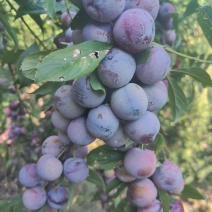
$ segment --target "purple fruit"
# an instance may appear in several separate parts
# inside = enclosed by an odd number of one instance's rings
[[[168,193],[176,195],[179,194],[183,191],[184,187],[184,179],[182,179],[181,182],[178,187],[173,190],[169,192]]]
[[[65,31],[65,39],[67,43],[71,43],[72,41],[72,30],[73,29],[69,28]]]
[[[55,92],[53,99],[53,102],[55,107],[58,111],[60,113],[65,117],[69,119],[73,119],[78,117],[82,115],[84,113],[85,109],[76,103],[73,97],[72,92],[72,86],[66,85],[62,86]]]
[[[126,154],[124,158],[124,165],[126,172],[137,179],[141,179],[149,177],[155,172],[157,159],[156,158],[155,154],[151,150],[145,149],[147,150],[142,150],[138,148],[131,148]],[[136,160],[136,164],[135,162]]]
[[[62,152],[62,148],[64,147],[63,143],[60,141],[58,136],[54,135],[52,136],[50,136],[45,139],[42,144],[42,153],[43,155],[48,154],[52,155],[56,157]]]
[[[113,38],[112,34],[113,24],[111,23],[103,23],[94,22],[86,24],[82,31],[82,35],[83,41],[95,40],[97,41],[106,42],[110,44],[114,43],[113,42]]]
[[[140,9],[129,9],[122,13],[115,23],[113,29],[113,35],[115,40],[119,47],[123,49],[132,54],[141,52],[145,50],[149,47],[151,46],[155,36],[155,28],[154,21],[152,17],[149,13],[144,10]]]
[[[41,208],[45,203],[47,198],[46,196],[46,192],[44,188],[40,187],[35,187],[27,189],[26,189],[23,194],[22,201],[25,207],[30,210],[37,210]]]
[[[142,83],[150,85],[150,84],[154,84],[160,81],[165,78],[165,76],[169,73],[171,61],[169,54],[164,50],[164,48],[158,45],[155,45],[151,50],[150,55],[147,61],[143,64],[139,64],[136,69],[136,73],[135,71],[136,76]]]
[[[170,204],[169,212],[184,212],[184,208],[182,202],[180,200],[176,200],[178,201],[172,202]]]
[[[155,20],[158,14],[160,5],[159,4],[159,0],[126,0],[125,9],[126,10],[134,8],[137,8],[142,9],[148,12],[153,18]]]
[[[152,177],[152,179],[155,185],[162,190],[166,191],[171,193],[173,191],[179,187],[181,185],[183,177],[182,178],[182,173],[178,166],[172,162],[170,161],[166,161],[159,167],[158,167]]]
[[[116,169],[115,168],[115,173],[117,178],[123,182],[128,182],[126,183],[132,182],[136,180],[136,178],[127,173],[125,168],[124,167],[120,167]]]
[[[154,140],[156,136],[159,132],[160,128],[160,123],[157,117],[154,113],[147,111],[145,111],[147,112],[138,119],[134,121],[130,121],[126,123],[125,124],[125,131],[129,138],[131,139],[135,142],[141,144],[148,144],[154,141]]]
[[[88,147],[86,146],[81,146],[77,148],[74,152],[74,154],[76,158],[80,158],[85,159],[87,157],[88,153]]]
[[[67,29],[68,28],[70,27],[71,22],[75,16],[77,14],[74,12],[68,12],[70,13],[66,12],[63,12],[61,16],[61,19],[60,20],[63,27]]]
[[[72,88],[71,92],[74,99],[77,103],[78,104],[83,107],[90,108],[96,107],[100,105],[104,100],[106,96],[106,93],[94,90],[92,88],[90,84],[90,76],[84,76],[84,77],[74,80],[73,85],[72,83]]]
[[[167,30],[169,31],[164,31],[162,35],[162,38],[163,42],[171,46],[174,42],[176,39],[176,34],[175,30]]]
[[[131,55],[124,51],[120,49],[116,48],[112,48],[99,65],[97,69],[98,71],[98,75],[102,83],[108,87],[113,88],[119,88],[127,84],[132,78],[135,72],[136,68],[136,63],[134,59]]]
[[[82,30],[76,29],[77,30],[73,30],[72,33],[72,40],[73,44],[77,44],[83,42],[82,34]]]
[[[47,194],[47,201],[50,207],[51,206],[53,208],[57,209],[61,209],[65,207],[65,206],[68,201],[68,192],[67,188],[60,186],[59,187],[53,188],[50,189]]]
[[[86,122],[86,126],[90,134],[95,137],[100,139],[105,140],[113,136],[118,128],[119,126],[119,121],[117,117],[115,116],[110,107],[111,106],[105,105],[101,105],[96,108],[91,109],[88,114]]]
[[[67,130],[67,134],[70,140],[75,144],[85,146],[83,145],[87,145],[91,143],[95,140],[95,137],[91,136],[86,127],[86,118],[84,117],[78,117],[80,118],[73,119],[70,123]]]
[[[63,170],[63,166],[60,160],[49,154],[46,154],[41,157],[40,158],[37,162],[37,172],[39,176],[43,179],[47,181],[53,181],[57,179],[61,176]]]
[[[161,202],[157,199],[155,199],[152,203],[152,204],[146,207],[141,207],[143,208],[139,207],[137,211],[138,212],[163,212],[163,208]]]
[[[112,21],[118,17],[123,11],[125,6],[125,0],[112,0],[108,1],[102,0],[82,0],[82,4],[85,10],[90,17],[95,20],[99,22],[108,22]]]
[[[170,14],[175,13],[176,13],[176,10],[173,4],[169,3],[163,3],[160,7],[158,17],[160,21],[162,21],[166,20],[170,18]]]
[[[124,130],[124,129],[123,125],[120,124],[117,130],[113,136],[108,139],[104,140],[104,141],[108,146],[115,147],[120,147],[127,143],[127,142],[129,139]]]
[[[155,186],[152,181],[146,178],[146,179],[139,180],[131,183],[129,187],[128,188],[127,195],[130,201],[135,205],[139,207],[146,207],[152,204],[152,202],[156,199],[157,195],[157,190]]]
[[[169,19],[162,21],[161,20],[161,25],[164,30],[169,30],[173,29],[173,18],[169,18]]]
[[[41,180],[39,176],[38,176],[36,164],[34,163],[29,163],[22,167],[20,171],[19,170],[19,174],[18,179],[20,183],[24,186],[29,187],[33,187],[37,185],[40,181]]]
[[[66,178],[73,183],[80,183],[84,181],[87,177],[89,173],[89,171],[87,163],[81,158],[69,158],[65,160],[64,165],[63,171]]]
[[[111,108],[115,115],[119,118],[123,120],[135,120],[141,117],[146,112],[148,104],[148,101],[147,96],[143,89],[138,85],[134,83],[128,83],[127,85],[114,91],[111,96]]]
[[[65,145],[70,145],[74,143],[68,138],[67,134],[60,131],[58,131],[58,137],[61,142]]]
[[[168,90],[165,84],[161,81],[158,82],[152,85],[146,85],[142,86],[142,87],[146,94],[148,99],[148,105],[147,110],[152,112],[160,109],[167,103],[168,97]]]

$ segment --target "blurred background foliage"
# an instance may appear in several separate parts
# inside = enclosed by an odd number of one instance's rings
[[[59,34],[64,32],[59,21],[60,13],[53,22],[48,15],[44,14],[32,16],[24,14],[23,18],[33,31],[35,35],[33,35],[26,26],[21,18],[17,17],[15,11],[9,6],[7,1],[0,0],[0,12],[6,15],[9,22],[14,29],[18,38],[19,46],[18,52],[14,50],[14,44],[7,32],[3,35],[6,41],[5,49],[0,52],[0,127],[0,165],[0,179],[1,183],[0,190],[0,198],[7,199],[16,196],[21,190],[17,185],[17,174],[21,167],[28,162],[37,161],[39,154],[39,147],[47,136],[52,135],[56,133],[50,123],[50,116],[44,111],[48,108],[45,105],[49,98],[31,94],[38,86],[29,82],[25,85],[20,84],[15,66],[21,53],[35,42],[39,44],[40,50],[44,50],[36,36],[40,39],[48,50],[57,49],[52,40]],[[176,75],[175,77],[178,81],[186,96],[188,104],[187,109],[183,116],[175,123],[171,114],[169,105],[165,106],[158,114],[162,128],[162,132],[166,140],[165,150],[167,158],[177,163],[183,172],[186,183],[192,183],[208,194],[212,185],[212,89],[203,86],[189,77]],[[190,0],[173,0],[168,2],[174,3],[177,11],[175,29],[177,33],[177,39],[172,47],[177,51],[193,56],[210,59],[212,58],[212,51],[197,21],[196,13],[184,18],[183,15]],[[3,135],[10,123],[5,112],[6,108],[11,101],[21,101],[22,108],[28,108],[20,124],[26,128],[25,134],[19,137],[13,146],[7,142],[8,138],[5,141]],[[205,69],[212,76],[212,66],[208,66],[185,59],[172,54],[172,59],[173,69],[183,67],[198,66]],[[92,201],[88,197],[91,195],[86,193],[84,187],[80,187],[78,196],[76,202],[83,205],[87,204],[87,200]],[[198,0],[199,5],[203,6],[207,5],[212,6],[208,0]],[[10,0],[14,8],[18,11],[20,1],[16,1]],[[37,141],[33,144],[32,132],[37,132]],[[69,4],[69,8],[76,11],[75,7]],[[87,188],[93,187],[87,182]],[[97,190],[89,189],[93,192]],[[32,3],[37,1],[30,0]],[[64,6],[63,11],[67,10]],[[14,88],[15,92],[10,91]],[[36,24],[34,20],[38,20]],[[75,210],[80,212],[80,209]],[[201,212],[201,209],[196,210]]]

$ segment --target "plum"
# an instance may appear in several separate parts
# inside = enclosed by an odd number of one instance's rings
[[[78,117],[82,115],[84,113],[85,109],[76,103],[73,97],[72,92],[72,86],[68,85],[63,85],[56,91],[53,98],[53,102],[55,107],[58,111],[61,114],[65,117],[69,119],[73,119]]]
[[[154,113],[147,111],[146,111],[144,115],[143,115],[138,119],[133,121],[129,121],[125,123],[125,131],[129,138],[133,140],[135,142],[141,144],[148,144],[154,141],[154,140],[156,136],[159,132],[160,128],[160,123],[157,117]]]
[[[43,141],[42,146],[42,153],[43,155],[48,154],[50,154],[56,157],[62,152],[62,147],[64,147],[63,143],[60,141],[58,136],[54,135],[48,137]]]
[[[27,209],[32,210],[37,210],[41,208],[46,202],[47,196],[46,197],[46,192],[44,188],[37,186],[35,187],[26,189],[23,194],[22,199],[23,204]]]
[[[74,80],[73,85],[72,83],[72,88],[71,92],[74,99],[80,106],[88,108],[93,108],[99,106],[104,100],[106,96],[106,93],[104,92],[93,90],[90,84],[90,76],[84,76],[84,77]]]
[[[169,212],[184,212],[184,208],[182,202],[179,200],[174,201],[176,202],[171,202],[170,205]]]
[[[52,208],[59,209],[63,209],[68,201],[68,192],[67,188],[63,187],[64,186],[60,186],[58,187],[54,187],[49,190],[47,194],[47,201],[50,207],[51,206]]]
[[[141,9],[134,8],[136,9],[130,9],[123,12],[116,21],[113,28],[113,36],[116,42],[121,49],[123,49],[128,52],[133,54],[141,52],[145,50],[151,46],[155,36],[155,29],[154,20],[150,14],[146,11]]]
[[[118,128],[119,126],[119,121],[112,111],[109,105],[101,105],[97,107],[90,110],[87,117],[86,124],[87,129],[92,136],[100,139],[105,140],[113,136]]]
[[[122,167],[120,167],[116,169],[115,170],[116,177],[123,182],[128,182],[126,183],[131,182],[132,182],[136,180],[136,178],[127,173],[125,168],[124,167],[123,165]]]
[[[31,163],[24,165],[19,172],[18,179],[20,183],[24,186],[29,187],[33,187],[37,185],[39,184],[37,183],[39,183],[41,179],[38,175],[37,170],[36,163]]]
[[[158,45],[154,45],[151,50],[150,53],[150,55],[147,61],[143,64],[141,64],[137,65],[136,71],[135,74],[136,76],[142,83],[150,85],[158,82],[165,78],[165,76],[169,73],[170,69],[171,60],[169,54],[165,51],[163,47]]]
[[[70,145],[74,143],[69,139],[69,138],[67,134],[60,131],[58,131],[58,137],[61,142],[65,145]]]
[[[95,137],[91,136],[86,127],[86,118],[83,116],[77,118],[72,120],[69,125],[67,130],[67,134],[70,140],[75,144],[85,146],[83,145],[87,145],[91,143],[95,140]]]
[[[148,99],[148,105],[147,110],[152,112],[160,109],[167,103],[168,99],[168,90],[165,84],[161,81],[158,82],[152,85],[143,85],[142,87],[146,94]]]
[[[64,163],[64,166],[63,171],[66,178],[73,183],[80,183],[84,181],[88,176],[89,172],[88,166],[84,159],[80,158],[67,158]]]
[[[153,151],[146,149],[147,150],[142,150],[138,148],[132,148],[125,154],[124,161],[124,165],[126,172],[137,179],[143,179],[149,177],[155,172],[157,159],[156,160],[156,156]]]
[[[159,0],[133,0],[135,1],[131,0],[126,0],[125,9],[123,10],[126,10],[134,8],[139,8],[145,10],[150,13],[150,14],[153,18],[155,20],[158,14],[160,6],[159,4]]]
[[[135,120],[139,118],[146,112],[148,104],[148,101],[147,96],[143,89],[138,85],[134,83],[128,83],[128,84],[114,91],[111,96],[111,108],[115,115],[119,118],[123,120]]]
[[[139,207],[137,211],[138,212],[163,212],[163,208],[161,202],[157,199],[155,199],[152,203],[152,204],[146,207]]]
[[[176,34],[175,30],[167,30],[169,31],[164,31],[162,34],[162,38],[163,42],[171,46],[173,44],[176,39]]]
[[[157,195],[157,190],[153,182],[147,178],[145,178],[131,183],[127,191],[127,196],[132,203],[136,206],[141,207],[146,207],[152,204],[152,202],[156,199]]]
[[[97,21],[100,22],[108,22],[112,21],[118,17],[123,11],[125,6],[125,0],[112,0],[108,1],[102,0],[82,0],[82,4],[84,8],[87,13],[92,19]]]
[[[97,68],[99,78],[103,84],[110,88],[119,88],[129,83],[133,76],[135,72],[136,68],[136,63],[134,59],[131,55],[124,51],[118,48],[113,47],[108,53],[103,60],[102,60]]]
[[[106,42],[110,44],[114,43],[113,42],[113,34],[112,36],[113,24],[111,22],[107,23],[103,23],[94,22],[90,23],[87,23],[83,29],[82,32],[82,37],[83,41],[96,40],[102,42]]]
[[[47,181],[53,181],[57,179],[61,176],[63,170],[63,166],[60,160],[56,158],[52,155],[48,154],[46,154],[39,158],[39,160],[37,162],[37,172],[39,176],[43,179]]]
[[[182,178],[182,173],[178,166],[174,163],[170,161],[167,160],[163,162],[163,163],[159,168],[158,166],[152,177],[152,180],[156,186],[162,190],[172,193],[175,189],[180,188],[178,187],[182,184],[183,176]]]
[[[173,4],[169,3],[164,3],[160,5],[160,7],[158,15],[159,20],[162,21],[169,19],[170,19],[170,14],[175,13],[176,13],[176,10]]]

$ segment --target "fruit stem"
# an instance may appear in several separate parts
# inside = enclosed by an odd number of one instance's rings
[[[40,41],[40,39],[33,31],[29,26],[25,20],[23,16],[19,16],[19,17],[31,33],[39,42],[44,49],[47,50],[48,50],[43,43],[41,39]],[[12,10],[14,10],[17,15],[18,13],[16,9],[13,5],[9,0],[6,0],[7,4],[8,3]]]
[[[178,52],[170,48],[165,45],[162,45],[155,42],[152,43],[158,45],[162,46],[166,51],[167,51],[174,54],[179,56],[181,57],[188,58],[188,59],[203,63],[212,64],[212,61],[203,60],[196,57],[192,57],[188,55]]]

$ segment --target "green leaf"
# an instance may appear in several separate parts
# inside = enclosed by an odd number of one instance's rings
[[[11,63],[14,64],[16,63],[19,57],[23,52],[24,51],[19,49],[16,51],[12,50],[8,51],[5,51],[2,57],[2,66],[5,64]]]
[[[18,204],[20,204],[20,203],[22,200],[21,196],[19,196],[11,200],[6,201],[8,200],[0,200],[0,211],[3,211],[1,212],[5,211],[6,212],[10,210],[8,209],[10,209],[14,206]]]
[[[22,70],[22,74],[27,78],[32,79],[30,80],[35,80],[35,75],[37,71],[37,67],[38,65],[42,60],[49,52],[42,51],[40,52],[36,52],[29,55],[24,59],[21,65],[20,69]]]
[[[212,84],[212,81],[210,75],[204,70],[200,68],[196,67],[191,67],[193,68],[185,69],[180,69],[172,72],[184,74],[191,76],[194,79],[201,83],[204,86],[210,86],[211,88]]]
[[[197,0],[194,0],[190,1],[186,7],[186,9],[183,15],[183,19],[188,16],[189,16],[194,13],[196,12],[196,10],[199,6],[198,1]]]
[[[116,209],[116,212],[133,212],[137,211],[137,208],[133,205],[131,204],[127,198],[128,197],[126,197],[122,199],[118,205]]]
[[[78,0],[69,0],[72,4],[79,8],[83,7],[82,6],[82,2]]]
[[[7,17],[0,12],[0,22],[2,23],[6,30],[13,40],[15,44],[15,48],[17,51],[18,47],[18,39],[14,30],[10,25],[6,18]]]
[[[46,82],[33,92],[31,93],[38,95],[45,95],[53,93],[60,87],[62,86],[62,83],[60,82]]]
[[[56,1],[54,0],[45,0],[44,3],[44,8],[51,19],[54,20],[56,19],[55,5]]]
[[[154,145],[154,147],[156,155],[157,155],[164,146],[165,144],[165,138],[164,137],[160,132],[156,137],[153,143]]]
[[[151,52],[151,48],[148,48],[148,49],[140,53],[135,55],[136,65],[137,63],[137,65],[146,63],[149,57]]]
[[[126,188],[130,185],[126,183],[122,183],[119,187],[118,185],[117,192],[116,190],[115,194],[112,195],[112,199],[114,199],[118,197],[124,192],[125,188]]]
[[[94,167],[100,169],[106,170],[113,169],[119,166],[120,162],[122,161],[124,157],[124,153],[113,149],[110,147],[106,145],[103,145],[93,150],[88,154],[87,161],[89,165]]]
[[[106,190],[106,194],[107,194],[119,186],[123,184],[126,184],[124,183],[117,178],[115,178],[107,185]]]
[[[44,31],[43,22],[40,16],[41,15],[35,15],[31,14],[30,16],[35,22],[39,27],[40,28],[43,33]]]
[[[186,109],[187,101],[182,89],[180,88],[175,79],[171,77],[167,77],[168,81],[168,92],[170,107],[171,105],[172,114],[174,118],[175,122],[182,116],[185,110]]]
[[[72,30],[79,29],[83,29],[85,25],[91,21],[91,19],[87,13],[85,11],[83,7],[82,7],[78,13],[76,15],[72,21],[70,26]]]
[[[184,190],[182,192],[180,196],[183,198],[187,198],[201,200],[206,200],[206,199],[196,188],[191,185],[188,185],[188,184],[184,186]]]
[[[163,212],[169,212],[170,202],[169,196],[166,192],[159,189],[158,188],[158,192],[159,198],[163,207]]]
[[[66,208],[68,210],[72,209],[71,208],[74,196],[74,190],[75,192],[74,184],[71,183],[69,186],[69,195],[68,202]]]
[[[105,184],[103,179],[101,175],[97,172],[91,169],[89,169],[89,176],[85,179],[88,181],[92,183],[93,183],[98,186],[104,191],[105,191]]]
[[[62,81],[60,80],[66,81],[79,78],[89,74],[94,71],[100,62],[105,56],[107,54],[108,50],[111,46],[109,44],[97,41],[88,41],[60,50],[56,51],[47,55],[47,56],[43,58],[42,62],[39,63],[37,67],[36,80],[37,83],[47,81]]]
[[[90,75],[90,84],[93,90],[98,91],[105,93],[106,91],[105,92],[105,87],[101,82],[99,78],[97,73],[96,72],[92,72]]]
[[[206,6],[202,7],[201,6],[198,10],[197,15],[197,19],[200,26],[203,32],[211,47],[212,47],[212,7]]]

